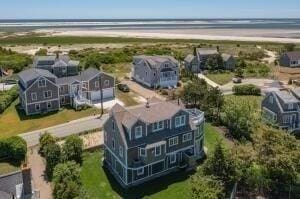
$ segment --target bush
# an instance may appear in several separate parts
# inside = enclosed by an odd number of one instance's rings
[[[64,144],[63,145],[62,150],[63,154],[62,157],[64,161],[74,161],[77,163],[81,164],[82,162],[83,145],[83,141],[82,140],[79,136],[75,135],[70,135],[72,136],[67,137]]]
[[[0,158],[2,158],[6,157],[12,159],[16,161],[20,161],[20,162],[24,160],[27,152],[27,146],[26,141],[22,138],[18,136],[14,136],[6,139],[0,140]]]
[[[7,91],[0,91],[0,113],[3,113],[6,108],[18,97],[18,89],[17,87],[13,87],[13,88]]]
[[[47,147],[47,146],[55,144],[56,140],[52,135],[48,133],[44,133],[44,135],[43,133],[39,139],[40,146],[39,151],[39,153],[42,154],[40,155],[44,157],[45,155],[45,150]]]
[[[235,95],[254,95],[258,96],[261,95],[261,89],[254,85],[250,84],[245,84],[247,85],[235,85],[232,90]]]

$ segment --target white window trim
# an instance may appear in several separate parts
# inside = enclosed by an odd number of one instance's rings
[[[161,151],[162,149],[161,145],[157,146],[155,148],[155,156],[160,156],[161,155]],[[160,148],[159,153],[160,154],[157,154],[157,150],[158,146]]]
[[[61,96],[61,101],[64,105],[65,101],[65,96]]]
[[[94,85],[95,83],[95,88],[99,88],[100,86],[99,85],[99,81],[95,81]]]
[[[109,80],[105,80],[104,83],[105,86],[108,86],[109,84]]]
[[[186,116],[184,115],[180,115],[182,116],[177,116],[175,119],[175,128],[184,126],[186,123]],[[179,119],[179,124],[177,123],[176,122],[177,119]]]
[[[146,149],[144,148],[139,148],[139,156],[142,157],[147,157]],[[144,151],[144,153],[143,155],[141,151]]]
[[[60,86],[60,92],[64,92],[64,86]]]
[[[120,157],[123,157],[123,151],[124,151],[122,146],[119,146],[119,153]]]
[[[173,137],[169,139],[169,147],[176,146],[178,143],[178,136],[174,137]],[[172,145],[171,142],[171,141],[173,141]]]
[[[289,103],[288,106],[289,111],[290,110],[294,108],[293,103]]]
[[[274,102],[274,98],[275,97],[271,96],[269,98],[269,103],[273,104]]]
[[[35,111],[40,111],[40,104],[35,104]],[[36,108],[39,107],[38,109]]]
[[[50,90],[46,91],[43,92],[43,97],[46,99],[52,98],[52,91]],[[49,96],[46,97],[45,94],[46,92],[48,94],[49,91]]]
[[[183,135],[183,142],[187,142],[192,140],[192,133],[187,133]]]
[[[47,109],[51,109],[52,107],[52,103],[51,102],[47,102]],[[48,106],[49,104],[50,106],[51,107]]]
[[[31,93],[31,97],[32,101],[36,101],[37,99],[37,93],[35,92],[33,93]],[[33,97],[34,96],[36,97]]]
[[[170,162],[172,164],[176,162],[177,161],[177,157],[176,153],[172,153],[174,154],[170,154]],[[171,157],[175,157],[173,161],[172,162],[172,158]]]
[[[155,132],[160,131],[164,129],[164,121],[158,121],[160,122],[153,123],[152,126],[152,131]],[[155,124],[157,127],[158,128],[155,128]],[[162,124],[161,128],[160,125],[160,124]]]
[[[139,139],[139,138],[143,137],[142,128],[142,126],[139,126],[135,127],[135,139]],[[141,135],[137,135],[137,132],[141,133],[139,134]],[[140,129],[140,131],[137,131],[137,129]]]
[[[137,169],[137,175],[139,176],[144,174],[144,167]]]
[[[39,79],[38,82],[38,88],[41,88],[46,87],[46,80],[44,79]],[[40,85],[40,82],[44,82],[43,85]]]

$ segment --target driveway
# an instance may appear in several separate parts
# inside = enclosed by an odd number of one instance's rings
[[[59,138],[66,137],[70,135],[82,133],[82,132],[100,128],[102,127],[104,122],[108,119],[108,114],[104,114],[100,120],[98,115],[84,118],[76,120],[70,121],[70,122],[55,126],[43,129],[37,130],[23,134],[19,135],[26,140],[28,148],[33,146],[38,145],[40,135],[45,132],[51,133],[54,136]]]
[[[128,80],[124,80],[123,79],[122,84],[127,84],[129,88],[138,94],[147,99],[147,98],[156,97],[163,100],[165,100],[167,99],[155,92],[155,91],[145,87],[134,81]]]

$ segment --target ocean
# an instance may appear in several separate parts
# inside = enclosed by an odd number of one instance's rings
[[[57,28],[77,28],[109,30],[149,29],[287,29],[300,30],[300,19],[108,19],[104,20],[98,19],[60,19],[58,20],[0,20],[0,32],[11,31],[18,31]]]

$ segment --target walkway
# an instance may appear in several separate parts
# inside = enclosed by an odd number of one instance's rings
[[[200,73],[198,74],[198,78],[203,79],[212,87],[216,88],[217,87],[221,87],[221,86],[208,78],[204,75]]]
[[[38,188],[35,191],[39,193],[40,199],[52,199],[52,191],[50,181],[49,183],[45,177],[44,171],[45,169],[45,165],[43,159],[38,153],[38,148],[36,147],[32,149],[30,149],[30,150],[27,157],[28,157],[28,163],[32,171],[32,180],[35,188]]]

